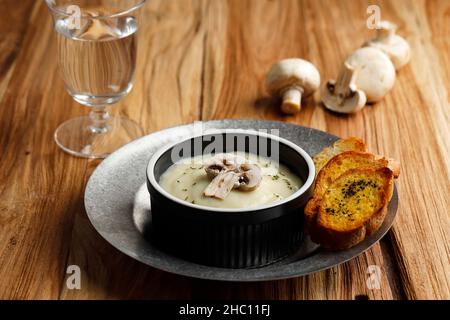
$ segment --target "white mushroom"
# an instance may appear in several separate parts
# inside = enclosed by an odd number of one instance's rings
[[[310,95],[320,87],[320,74],[314,65],[306,60],[295,58],[281,60],[272,66],[267,75],[266,84],[268,91],[273,95],[282,96],[282,103],[281,110],[287,114],[294,114],[299,112],[301,108],[301,99]]]
[[[381,50],[389,56],[394,65],[396,70],[398,70],[408,63],[410,60],[410,47],[407,41],[403,38],[395,33],[397,28],[396,25],[388,21],[381,21],[377,27],[377,33],[376,37],[370,40],[363,45],[366,46],[376,48]]]
[[[357,71],[347,63],[344,63],[336,81],[330,80],[322,87],[321,96],[322,101],[326,108],[339,113],[353,113],[363,108],[366,102],[366,96],[364,92],[356,88],[355,81]]]
[[[207,173],[209,178],[215,178],[219,173],[227,171],[235,171],[239,165],[245,162],[245,158],[235,155],[227,153],[222,153],[216,155],[204,163],[205,169]]]
[[[393,86],[394,84],[396,75],[394,66],[388,56],[383,52],[381,50],[370,47],[365,47],[356,50],[353,54],[348,57],[346,61],[352,68],[359,70],[355,80],[356,87],[361,90],[366,94],[367,102],[376,102],[382,99]]]
[[[212,180],[204,191],[204,195],[208,197],[214,197],[220,199],[225,199],[232,189],[237,188],[244,191],[250,191],[256,189],[262,181],[262,169],[256,164],[245,162],[245,158],[229,154],[221,154],[217,155],[209,161],[205,163],[205,170],[207,174]]]
[[[232,189],[239,185],[239,175],[233,171],[227,171],[219,174],[214,178],[204,191],[204,195],[208,197],[214,197],[220,199],[225,199],[227,195],[231,192]]]

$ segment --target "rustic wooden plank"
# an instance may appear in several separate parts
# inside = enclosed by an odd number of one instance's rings
[[[213,74],[215,79],[205,82],[204,95],[206,97],[203,112],[204,119],[217,118],[255,118],[278,119],[282,117],[277,109],[277,102],[265,96],[264,80],[267,71],[272,63],[282,58],[291,57],[302,57],[315,63],[321,71],[328,67],[330,73],[325,73],[325,77],[332,77],[338,69],[343,57],[361,44],[364,39],[361,30],[365,29],[365,5],[360,3],[351,10],[348,2],[337,2],[332,6],[335,10],[327,12],[321,9],[327,6],[325,2],[278,1],[228,1],[228,21],[218,23],[221,10],[211,11],[214,16],[206,39],[223,39],[208,46],[207,57],[213,56],[212,65],[206,74]],[[390,270],[383,270],[384,265],[381,249],[377,244],[374,249],[344,265],[310,276],[287,281],[271,282],[267,285],[272,288],[270,298],[352,299],[359,295],[366,295],[371,299],[389,299],[393,297],[386,273]],[[364,136],[364,114],[359,114],[352,117],[350,126],[346,117],[337,117],[326,112],[319,106],[317,97],[306,101],[302,113],[294,117],[283,117],[288,121],[329,130],[341,136],[354,135]],[[382,269],[381,290],[368,290],[366,283],[368,277],[367,268],[371,265],[377,265]],[[338,28],[332,28],[329,21],[342,21]],[[323,52],[333,52],[333,55],[324,55]],[[254,291],[257,295],[267,291]],[[268,296],[256,296],[262,299]]]
[[[85,170],[86,162],[63,154],[53,142],[53,133],[57,125],[67,117],[74,116],[75,105],[68,96],[56,94],[65,90],[57,74],[55,60],[48,57],[48,50],[54,50],[51,39],[51,22],[43,4],[29,1],[24,6],[31,13],[25,12],[9,15],[18,19],[14,24],[27,26],[23,31],[20,49],[16,53],[14,65],[1,101],[0,151],[2,158],[0,165],[0,204],[1,220],[0,229],[0,297],[5,298],[58,298],[64,273],[64,268],[69,246],[74,213],[82,207],[80,202],[83,187],[78,178]],[[10,6],[11,12],[21,7],[16,4]]]
[[[147,266],[119,252],[104,240],[91,225],[83,209],[76,213],[72,234],[70,252],[66,265],[76,265],[80,267],[81,273],[81,290],[71,290],[67,288],[66,283],[69,275],[67,275],[62,284],[60,298],[65,299],[181,299],[189,299],[191,295],[191,279],[185,277],[173,275]],[[97,163],[92,162],[88,171],[93,171]]]
[[[25,2],[22,6],[18,6],[15,0],[6,0],[1,3],[3,12],[8,13],[3,15],[0,21],[0,90],[0,102],[2,99],[3,95],[11,76],[15,63],[16,58],[23,43],[26,28],[27,28],[30,15],[31,15],[34,3],[30,1]]]
[[[426,299],[448,299],[450,295],[450,265],[449,261],[450,227],[450,217],[448,213],[450,186],[450,164],[448,156],[450,151],[450,140],[448,88],[447,82],[449,75],[445,61],[449,51],[443,51],[444,47],[438,47],[432,42],[445,43],[450,35],[448,23],[449,2],[442,2],[431,11],[427,10],[434,2],[393,2],[394,10],[402,20],[413,50],[412,64],[400,74],[397,88],[386,103],[395,108],[393,117],[386,116],[380,120],[380,127],[384,129],[377,140],[382,141],[382,150],[398,150],[398,157],[402,163],[402,177],[399,182],[399,193],[401,200],[399,216],[393,229],[393,245],[399,264],[406,294],[409,298]],[[429,22],[436,19],[442,22],[442,29],[431,31]]]
[[[187,1],[159,1],[149,1],[143,8],[140,30],[138,61],[138,68],[136,72],[135,88],[124,100],[121,104],[121,111],[133,118],[138,119],[146,131],[152,131],[180,124],[193,122],[199,118],[200,92],[201,88],[199,84],[203,70],[203,47],[204,29],[202,21],[203,9],[202,1],[193,0]]]
[[[427,25],[426,2],[415,2],[412,9],[412,1],[381,2],[382,18],[395,21],[411,43],[413,51],[413,63],[399,72],[396,86],[384,100],[353,116],[336,116],[319,106],[317,96],[307,101],[301,114],[287,119],[292,122],[323,129],[341,136],[357,135],[364,138],[373,151],[401,159],[403,173],[398,183],[401,206],[392,237],[407,296],[411,298],[441,298],[448,297],[449,266],[448,262],[449,220],[446,209],[449,187],[447,155],[449,148],[448,94],[444,84],[445,80],[438,65],[446,63],[435,58],[439,55],[449,56],[445,47],[436,50],[430,40],[435,38],[442,43],[448,39],[447,28],[439,29],[440,36],[432,36]],[[300,2],[261,2],[233,2],[229,7],[229,19],[225,33],[228,41],[220,47],[211,46],[211,50],[222,52],[222,60],[216,61],[216,67],[227,66],[222,75],[215,73],[216,80],[224,85],[217,90],[217,86],[205,87],[204,92],[214,92],[218,102],[212,104],[212,109],[203,108],[205,118],[254,117],[272,119],[278,117],[276,103],[269,99],[263,104],[258,103],[265,92],[263,86],[265,73],[273,62],[281,58],[293,56],[303,57],[315,63],[321,71],[324,80],[336,76],[340,64],[346,56],[363,43],[371,34],[365,25],[367,2],[333,2],[331,6],[328,1]],[[352,291],[365,291],[364,270],[359,264],[368,267],[362,256],[335,270],[347,270],[341,277],[359,276],[359,285]],[[327,281],[326,272],[309,277],[309,284],[316,289],[320,284]],[[441,6],[432,12],[444,26],[448,7],[444,7],[441,1]],[[339,296],[340,283],[331,290],[333,298],[349,298],[348,294]],[[379,251],[371,263],[383,265]],[[328,292],[324,290],[313,297],[330,298]],[[420,261],[441,261],[435,264],[429,263],[425,271]],[[262,22],[273,28],[261,28]],[[285,21],[297,21],[297,24],[289,24]],[[428,148],[411,148],[420,145]],[[379,250],[376,246],[371,252]]]
[[[150,131],[183,123],[189,123],[199,118],[201,96],[199,83],[203,72],[203,47],[205,30],[202,20],[204,4],[199,1],[168,1],[162,0],[149,2],[144,9],[143,16],[147,18],[140,31],[138,67],[135,87],[121,106],[121,112],[130,116],[138,118],[145,128]],[[190,297],[191,280],[185,277],[175,276],[146,266],[120,253],[99,236],[88,220],[84,210],[78,210],[72,235],[70,254],[67,264],[80,266],[82,273],[82,290],[68,290],[66,286],[62,285],[61,299],[144,298],[157,298],[164,299],[182,298],[186,299]],[[95,169],[95,163],[91,163],[91,169]]]

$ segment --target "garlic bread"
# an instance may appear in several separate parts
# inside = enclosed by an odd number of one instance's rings
[[[387,210],[387,206],[393,192],[393,173],[388,167],[378,168],[364,168],[350,169],[333,181],[321,197],[312,198],[308,203],[305,209],[306,228],[313,241],[320,244],[324,247],[333,250],[340,250],[349,248],[364,240],[366,236],[378,230],[384,220]]]
[[[354,151],[367,152],[367,147],[365,143],[361,139],[354,137],[349,137],[351,138],[337,140],[333,145],[324,149],[312,158],[315,164],[316,176],[320,171],[327,163],[330,159],[339,154],[346,151]]]
[[[395,177],[397,177],[399,169],[396,164],[390,164],[395,161],[378,157],[370,153],[351,151],[346,151],[333,157],[322,169],[317,176],[315,184],[314,197],[321,197],[328,188],[331,183],[348,170],[358,168],[369,168],[376,169],[386,167],[390,168],[393,172]]]

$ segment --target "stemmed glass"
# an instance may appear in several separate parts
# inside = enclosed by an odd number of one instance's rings
[[[65,151],[73,155],[89,158],[103,158],[122,145],[142,135],[144,130],[135,122],[122,116],[112,116],[108,111],[108,106],[117,102],[132,90],[136,62],[138,19],[138,9],[144,5],[145,0],[45,0],[53,16],[55,30],[57,35],[59,69],[68,92],[78,103],[91,108],[90,115],[68,120],[59,126],[55,132],[54,137],[57,144]]]

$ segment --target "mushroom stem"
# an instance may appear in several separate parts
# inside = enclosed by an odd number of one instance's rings
[[[344,63],[340,71],[337,79],[335,83],[334,93],[337,95],[339,104],[342,104],[346,98],[350,96],[353,87],[355,82],[357,73],[355,69],[347,63]]]
[[[282,110],[284,113],[291,114],[297,113],[301,108],[301,99],[303,91],[300,87],[290,87],[283,92],[282,95],[283,102],[282,103]]]
[[[222,172],[217,175],[211,182],[204,191],[204,195],[208,197],[213,197],[224,200],[227,196],[239,181],[239,175],[232,171],[225,171],[227,172]]]
[[[397,26],[394,24],[388,21],[382,21],[378,24],[377,31],[377,39],[384,39],[389,37],[395,34],[396,32]]]

